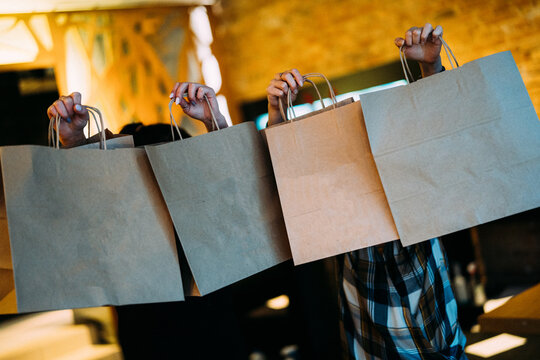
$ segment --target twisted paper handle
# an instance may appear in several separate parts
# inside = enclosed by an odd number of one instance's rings
[[[174,129],[176,127],[176,131],[179,136],[180,140],[183,140],[178,124],[172,113],[172,106],[175,100],[171,99],[169,103],[169,107],[170,123],[173,142],[175,140]],[[204,98],[206,102],[212,117],[213,123],[213,129],[221,130],[219,127],[218,123],[209,101],[206,95],[204,95]],[[186,94],[183,94],[183,98],[188,96],[187,92]],[[174,128],[173,126],[174,123]]]
[[[399,50],[400,52],[400,59],[405,77],[408,84],[415,81],[415,80],[409,67],[404,51],[404,45],[402,45]],[[452,51],[441,35],[440,38],[442,42],[442,45],[444,49],[452,68],[459,67],[459,65]]]
[[[82,107],[87,109],[90,115],[94,121],[96,125],[97,130],[100,135],[100,149],[107,150],[106,140],[106,136],[104,126],[103,118],[101,113],[99,109],[86,105],[81,105]],[[58,134],[61,117],[58,113],[55,118],[51,118],[49,123],[48,136],[48,143],[50,147],[60,148],[59,136]],[[88,137],[90,137],[90,133],[91,121],[88,121]],[[98,121],[97,117],[99,117],[99,123]]]
[[[331,84],[327,78],[323,74],[317,73],[310,73],[303,75],[304,82],[309,82],[315,89],[318,95],[323,108],[326,107],[324,103],[321,95],[318,88],[313,81],[308,78],[319,77],[323,78],[326,82],[328,86],[330,95],[332,102],[332,107],[336,108],[337,101]],[[281,99],[278,100],[281,116],[284,121],[296,119],[296,115],[293,107],[291,95],[291,91],[292,90],[288,89],[287,96],[287,117],[284,112],[283,105]]]

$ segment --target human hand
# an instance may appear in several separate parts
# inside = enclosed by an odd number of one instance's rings
[[[83,130],[87,123],[89,118],[88,110],[85,107],[81,106],[81,94],[77,92],[74,92],[68,96],[62,96],[51,105],[47,110],[48,119],[55,118],[58,114],[61,118],[57,131],[59,139],[63,146],[67,147],[71,147],[84,144],[86,141]]]
[[[286,120],[282,118],[279,107],[280,99],[284,107],[287,103],[287,95],[289,88],[291,91],[291,101],[295,102],[299,89],[304,85],[304,78],[296,68],[284,72],[276,74],[274,79],[272,79],[267,89],[268,110],[269,118],[268,125],[272,125]]]
[[[423,27],[411,27],[405,34],[405,38],[398,37],[394,40],[397,47],[403,47],[404,53],[408,60],[414,60],[419,61],[423,77],[426,77],[442,71],[442,67],[440,54],[442,43],[441,37],[443,32],[443,28],[439,25],[434,29],[430,23],[426,23]]]
[[[216,96],[214,90],[211,88],[202,84],[186,82],[176,82],[170,95],[170,99],[174,99],[176,104],[180,105],[185,114],[204,123],[208,131],[216,130],[214,124],[212,116],[212,111],[215,116],[219,129],[222,129],[228,127],[225,117],[220,112]],[[206,101],[204,98],[206,96],[212,110],[211,112]],[[187,100],[183,97],[187,94]]]

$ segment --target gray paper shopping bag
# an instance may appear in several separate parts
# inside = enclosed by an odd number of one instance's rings
[[[173,221],[187,260],[200,294],[204,295],[278,264],[290,258],[290,250],[288,244],[274,178],[267,149],[254,124],[249,122],[195,137],[158,146],[146,146],[146,150]]]
[[[540,123],[511,54],[507,51],[475,60],[462,66],[415,82],[405,86],[362,95],[361,99],[371,147],[402,243],[408,245],[531,209],[540,206]]]
[[[293,257],[295,264],[300,264],[395,240],[398,236],[370,149],[363,118],[361,104],[348,99],[317,112],[272,126],[265,130],[272,161]]]
[[[106,305],[115,305],[183,300],[180,271],[172,223],[144,150],[129,148],[110,150],[88,149],[58,149],[39,146],[14,146],[0,148],[0,162],[9,238],[0,237],[2,272],[7,274],[11,262],[15,288],[8,292],[0,290],[5,295],[0,301],[0,309],[5,312],[23,312]],[[10,256],[5,253],[5,248],[11,248]]]

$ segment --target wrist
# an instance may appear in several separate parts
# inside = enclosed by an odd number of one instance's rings
[[[60,138],[60,141],[63,147],[67,148],[80,146],[86,144],[87,140],[83,133],[81,132],[76,135],[75,135],[68,137],[64,137]]]
[[[267,126],[270,126],[284,121],[284,119],[282,119],[281,113],[279,107],[279,105],[271,105],[269,100],[268,109],[268,121]]]
[[[209,132],[214,130],[218,130],[216,128],[216,122],[219,129],[223,129],[228,127],[228,124],[224,116],[220,113],[219,113],[215,115],[216,117],[216,121],[214,122],[213,118],[205,119],[204,123],[206,127]]]
[[[420,67],[423,79],[424,78],[433,75],[442,71],[442,64],[440,55],[439,54],[434,62],[419,62]]]

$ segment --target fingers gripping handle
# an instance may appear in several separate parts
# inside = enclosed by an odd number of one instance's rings
[[[407,83],[415,82],[415,80],[409,67],[407,61],[405,54],[404,44],[399,48],[400,54],[400,59],[402,67]],[[450,64],[453,69],[459,66],[458,62],[452,51],[446,42],[441,35],[440,38],[443,47],[448,58]]]
[[[292,101],[292,95],[290,89],[289,90],[287,94],[287,116],[291,119],[296,119],[296,113],[295,113]],[[313,86],[317,93],[320,101],[323,108],[325,108],[325,105],[319,90],[315,83],[311,80],[306,77],[304,77],[305,82],[308,82]]]
[[[318,88],[315,83],[308,78],[317,77],[323,78],[326,82],[329,89],[330,96],[332,101],[332,105],[335,109],[337,101],[335,94],[330,82],[323,74],[317,73],[310,73],[303,75],[304,82],[309,82],[315,89],[317,93],[323,108],[325,107],[323,100]],[[285,121],[291,121],[296,118],[296,115],[292,103],[292,94],[290,89],[288,89],[287,96],[287,108],[286,106],[287,117],[285,113],[282,102],[280,97],[278,102],[282,119]]]
[[[172,106],[175,100],[171,100],[169,103],[169,109],[170,121],[172,137],[173,142],[175,140],[174,129],[175,128],[180,140],[183,140],[178,124],[172,113]],[[204,99],[207,105],[211,115],[213,122],[213,129],[221,130],[219,127],[218,123],[208,98],[205,94]],[[183,94],[183,98],[188,96],[187,92],[186,94]],[[173,125],[174,123],[174,127],[173,129]]]
[[[213,122],[213,129],[215,124],[215,129],[220,130],[218,123],[209,100],[205,94],[204,97],[204,98],[210,111]]]
[[[48,146],[51,147],[59,148],[59,135],[58,137],[54,130],[59,128],[59,126],[61,118],[59,114],[57,114],[54,118],[50,118],[48,130]]]
[[[88,110],[90,116],[91,116],[95,123],[97,130],[100,135],[100,149],[107,149],[105,129],[102,115],[99,109],[86,105],[80,105],[84,108]],[[55,118],[51,118],[49,124],[48,138],[48,142],[49,146],[54,147],[58,150],[60,148],[59,135],[59,129],[61,117],[58,113]],[[91,123],[89,120],[88,125],[88,137],[90,137],[90,131]]]
[[[414,81],[414,78],[406,60],[403,47],[405,46],[403,45],[402,45],[399,50],[400,60],[405,77],[408,84]]]
[[[175,127],[180,140],[183,140],[179,127],[172,113],[172,106],[174,102],[174,101],[172,98],[169,103],[169,107],[170,123],[172,138],[173,142],[175,140],[174,129]],[[174,123],[174,127],[173,129],[173,125]]]

